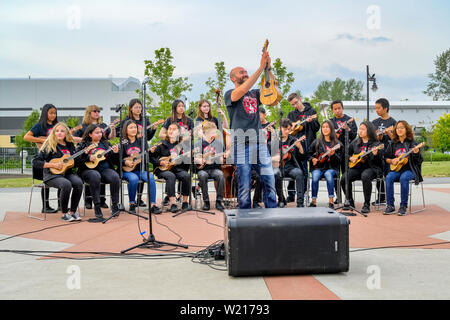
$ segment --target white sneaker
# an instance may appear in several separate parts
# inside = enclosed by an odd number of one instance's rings
[[[63,221],[70,222],[75,221],[75,218],[71,215],[69,213],[65,213],[61,218]]]
[[[75,219],[73,220],[80,221],[82,220],[79,212],[77,210],[76,212],[72,214],[72,217]]]

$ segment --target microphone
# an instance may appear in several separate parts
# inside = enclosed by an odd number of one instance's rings
[[[117,104],[115,110],[115,112],[119,112],[121,110],[124,105],[122,104]]]

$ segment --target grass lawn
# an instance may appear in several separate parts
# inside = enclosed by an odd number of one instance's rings
[[[423,177],[450,177],[450,161],[436,161],[431,164],[428,160],[422,164],[422,173]],[[0,178],[0,188],[10,188],[27,187],[31,187],[32,183],[32,177],[25,178]]]
[[[422,163],[422,173],[423,177],[450,177],[450,161],[438,161],[440,162],[435,161],[431,163],[427,161]]]
[[[26,177],[28,178],[4,178],[0,179],[0,188],[10,188],[27,187],[31,187],[32,185],[32,178],[30,177]]]

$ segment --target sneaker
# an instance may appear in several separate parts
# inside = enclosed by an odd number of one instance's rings
[[[329,201],[328,207],[331,209],[334,209],[334,203],[330,203]]]
[[[370,204],[364,204],[361,210],[361,213],[365,213],[366,214],[370,212]]]
[[[316,204],[312,202],[311,202],[308,207],[316,207]]]
[[[400,206],[399,210],[398,211],[398,215],[401,216],[405,216],[407,212],[407,207],[405,206]]]
[[[277,203],[277,207],[279,208],[283,208],[286,207],[286,202],[284,201],[280,201]]]
[[[386,215],[390,215],[395,214],[395,207],[390,205],[387,205],[387,206],[383,214]]]
[[[80,221],[82,220],[79,212],[77,211],[73,213],[72,216],[76,221]]]
[[[222,201],[218,200],[216,200],[215,206],[217,210],[221,211],[225,211],[223,210],[225,209],[222,203]]]
[[[304,206],[303,202],[299,202],[301,203],[297,203],[297,208],[304,208]]]
[[[373,206],[379,206],[386,205],[386,200],[382,199],[378,200],[377,200],[373,202],[372,203]]]
[[[56,213],[59,211],[55,209],[50,207],[46,207],[44,208],[43,208],[41,212],[44,213],[50,214],[55,213]]]
[[[179,211],[178,206],[176,204],[172,204],[170,208],[170,212],[173,213],[175,213]]]
[[[187,202],[183,202],[182,205],[182,211],[188,211],[192,210],[192,206]]]
[[[152,206],[150,210],[151,213],[154,214],[161,214],[162,212],[161,208],[160,208],[155,205],[156,206]]]
[[[167,206],[171,203],[170,202],[169,196],[165,196],[165,197],[162,202],[162,206]]]
[[[118,216],[120,214],[120,210],[118,206],[118,204],[112,204],[111,211],[111,215],[114,216]]]
[[[294,196],[290,195],[289,195],[287,199],[287,203],[294,202],[295,202],[295,194]]]
[[[105,208],[105,209],[109,208],[107,204],[104,202],[102,204],[101,202],[101,206],[100,204],[101,208]]]
[[[65,213],[61,218],[63,221],[70,222],[75,221],[75,218],[71,215],[69,213]]]
[[[130,203],[129,208],[129,212],[135,214],[136,214],[136,204],[132,203]]]
[[[204,204],[203,205],[202,210],[206,211],[210,210],[210,201],[208,200],[204,200]],[[183,205],[184,207],[184,202]],[[182,208],[183,210],[183,207]]]
[[[147,204],[140,198],[138,198],[136,204],[136,206],[143,207],[147,207]]]
[[[92,202],[85,202],[85,208],[88,209],[92,209]]]

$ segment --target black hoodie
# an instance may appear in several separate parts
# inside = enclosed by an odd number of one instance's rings
[[[306,145],[308,149],[311,144],[316,138],[317,133],[320,129],[320,125],[317,118],[309,122],[304,122],[303,130],[297,133],[294,137],[298,138],[306,134]],[[305,109],[301,112],[296,109],[290,112],[287,117],[289,119],[293,122],[296,122],[300,120],[304,120],[308,117],[317,114],[316,110],[307,102],[303,102]]]

